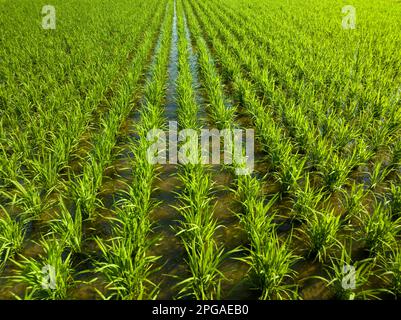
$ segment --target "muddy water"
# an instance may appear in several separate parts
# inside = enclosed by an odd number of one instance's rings
[[[168,79],[167,94],[165,115],[168,121],[177,121],[177,93],[176,80],[178,76],[178,37],[177,20],[176,7],[176,3],[174,0],[174,13],[172,33],[172,41],[170,55],[170,60],[168,68]]]
[[[196,50],[191,41],[191,34],[188,27],[187,20],[186,16],[184,14],[184,25],[187,43],[188,43],[189,55],[189,63],[193,81],[193,88],[195,92],[195,98],[198,105],[204,105],[204,98],[205,93],[202,92],[202,88],[199,75],[199,71],[198,56]],[[198,115],[198,119],[202,122],[206,121],[207,117],[207,112],[206,114],[205,108],[199,108]]]
[[[159,285],[159,299],[172,299],[177,297],[179,290],[177,284],[189,275],[185,262],[185,251],[179,239],[176,235],[178,224],[181,217],[179,212],[174,208],[180,206],[175,195],[182,187],[181,183],[177,176],[178,167],[175,163],[160,166],[158,176],[155,186],[156,190],[152,196],[161,203],[152,213],[150,218],[154,224],[153,229],[154,237],[158,239],[157,244],[150,249],[149,254],[161,257],[155,264],[153,268],[154,272],[149,279]],[[178,75],[178,36],[176,4],[174,1],[174,13],[172,31],[172,37],[168,69],[168,73],[166,97],[166,103],[164,115],[167,121],[177,121],[177,86],[176,82]]]
[[[171,299],[176,297],[179,291],[177,285],[183,279],[188,276],[188,271],[185,262],[185,251],[179,239],[176,235],[178,224],[181,217],[179,213],[174,207],[179,205],[176,198],[175,193],[179,191],[182,186],[177,176],[177,165],[163,165],[156,185],[157,191],[153,194],[157,201],[161,201],[161,205],[154,210],[151,215],[151,219],[154,223],[153,229],[155,237],[161,238],[157,245],[151,248],[150,253],[151,255],[161,256],[154,269],[161,268],[151,276],[151,280],[160,284],[160,288],[159,299]]]

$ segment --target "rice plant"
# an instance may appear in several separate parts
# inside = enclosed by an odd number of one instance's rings
[[[60,245],[57,239],[53,238],[46,239],[42,238],[38,244],[42,247],[44,252],[37,258],[26,257],[22,255],[12,260],[17,268],[14,275],[10,277],[15,283],[22,283],[26,285],[25,293],[23,297],[16,297],[26,299],[43,299],[58,300],[67,298],[69,289],[74,283],[71,257],[71,253],[66,253],[64,247]]]
[[[102,254],[103,259],[96,262],[96,272],[101,273],[105,278],[107,283],[106,286],[108,293],[104,294],[98,292],[103,299],[109,299],[113,298],[126,300],[139,299],[151,299],[155,297],[156,289],[155,285],[148,280],[150,273],[150,266],[156,258],[147,256],[144,247],[139,247],[131,238],[125,239],[122,237],[116,237],[107,242],[97,238],[95,239]],[[148,289],[153,286],[155,289]]]
[[[307,221],[308,217],[311,216],[316,209],[321,200],[324,198],[325,194],[324,190],[316,190],[311,186],[309,173],[305,178],[303,187],[297,187],[294,192],[294,197],[292,209],[292,215],[295,219],[303,221],[303,220]]]
[[[57,219],[52,220],[50,224],[50,233],[59,238],[61,243],[66,247],[70,248],[73,252],[77,253],[81,252],[82,246],[82,224],[83,220],[82,217],[81,208],[78,206],[74,212],[72,213],[68,210],[65,204],[63,199],[60,197],[59,201],[60,215]]]
[[[1,207],[2,211],[0,216],[0,269],[1,271],[9,259],[14,257],[15,254],[19,252],[22,248],[24,241],[26,230],[26,221],[21,217],[12,218],[5,208]]]
[[[365,288],[370,278],[373,274],[374,260],[370,259],[366,259],[357,261],[353,260],[350,254],[344,246],[342,246],[340,257],[330,256],[330,265],[327,265],[326,270],[326,277],[317,277],[323,280],[332,291],[337,299],[346,300],[369,299],[377,299],[381,290]]]
[[[391,168],[385,167],[383,169],[383,163],[381,162],[376,162],[374,166],[372,173],[369,173],[370,178],[369,179],[369,189],[372,190],[376,188],[378,184],[382,183],[390,173],[392,171]]]
[[[198,300],[206,300],[221,299],[221,282],[225,277],[219,269],[223,260],[230,256],[232,252],[225,252],[223,248],[218,246],[213,239],[214,227],[208,235],[203,234],[202,237],[196,236],[184,242],[185,249],[188,254],[188,258],[186,260],[192,275],[182,281],[177,285],[183,287],[179,293],[180,297],[190,296]]]
[[[102,176],[103,175],[102,170],[98,164],[94,163],[94,165],[89,167],[89,170],[85,170],[82,176],[77,176],[72,178],[70,188],[71,196],[74,200],[77,207],[79,207],[85,218],[91,218],[93,215],[96,209],[100,204],[100,201],[98,197],[99,188],[101,184]]]
[[[399,166],[401,163],[401,143],[399,139],[395,144],[392,151],[392,162],[393,166]]]
[[[398,234],[400,226],[400,217],[394,220],[388,207],[386,207],[382,202],[376,202],[372,214],[368,212],[363,212],[359,219],[361,223],[360,239],[364,241],[366,247],[372,255],[375,255],[382,252],[388,248],[386,247],[392,247],[397,243],[396,238]]]
[[[251,278],[256,288],[261,290],[260,299],[294,299],[297,295],[296,286],[291,282],[296,274],[292,268],[298,258],[289,247],[290,240],[282,242],[274,231],[267,237],[252,237],[252,247],[249,253],[249,258],[240,259],[250,265]]]
[[[178,230],[177,235],[182,238],[183,244],[188,256],[186,259],[191,275],[191,276],[181,281],[178,285],[184,287],[179,291],[179,296],[191,296],[197,299],[220,299],[220,284],[224,277],[219,268],[223,260],[227,258],[232,252],[225,252],[224,248],[215,241],[214,235],[217,228],[219,228],[216,221],[213,217],[213,206],[210,204],[212,199],[210,194],[212,185],[210,176],[206,173],[201,165],[187,165],[182,171],[179,176],[180,180],[184,182],[185,188],[178,196],[181,204],[177,209],[180,213],[183,219]]]
[[[324,184],[329,191],[341,190],[344,185],[348,180],[348,176],[351,170],[350,162],[352,162],[352,159],[346,159],[340,158],[335,153],[332,157],[327,158],[326,163],[320,168],[324,183]]]
[[[350,191],[346,190],[343,191],[344,196],[343,197],[343,206],[345,210],[344,217],[344,221],[351,222],[350,220],[354,218],[358,218],[366,209],[363,204],[363,200],[366,196],[366,192],[363,186],[355,183],[353,183]]]
[[[298,183],[302,176],[306,160],[300,160],[294,157],[289,157],[282,160],[280,166],[280,170],[277,175],[277,179],[281,185],[281,190],[284,192],[288,192],[295,189],[298,185]]]
[[[390,186],[391,194],[390,203],[391,211],[393,216],[399,216],[401,212],[401,187],[393,183],[391,183],[391,188]]]
[[[389,291],[398,299],[401,295],[401,254],[399,246],[388,247],[389,252],[385,254],[380,255],[379,263],[383,272],[381,276],[385,283]]]
[[[337,237],[341,224],[341,216],[339,215],[335,216],[334,210],[327,209],[323,211],[314,210],[307,218],[305,228],[301,230],[305,238],[306,243],[309,249],[309,255],[316,258],[322,263],[326,260],[328,251],[334,246],[338,245]]]
[[[36,219],[50,206],[50,203],[46,200],[49,195],[49,192],[44,192],[33,182],[26,178],[23,178],[21,182],[17,180],[16,181],[12,180],[11,182],[15,187],[15,192],[5,191],[1,191],[2,194],[11,201],[12,205],[20,208],[23,213],[25,218]]]

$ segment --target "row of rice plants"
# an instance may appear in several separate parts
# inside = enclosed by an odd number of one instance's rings
[[[167,71],[171,41],[172,15],[173,10],[172,1],[168,1],[162,29],[160,34],[161,42],[156,54],[150,77],[146,85],[143,101],[139,110],[139,121],[135,125],[136,137],[131,140],[130,147],[132,158],[131,162],[133,179],[124,198],[117,203],[116,217],[111,218],[112,228],[112,239],[103,240],[97,237],[96,241],[102,254],[101,261],[94,261],[98,273],[102,275],[106,283],[105,287],[106,293],[99,292],[103,298],[108,299],[112,298],[121,299],[145,299],[158,297],[158,284],[152,283],[149,279],[153,263],[159,258],[148,254],[148,249],[159,239],[151,237],[152,229],[152,224],[149,216],[152,210],[156,208],[158,204],[152,197],[157,169],[148,159],[148,148],[153,141],[148,141],[148,130],[163,128],[165,121],[162,107],[165,100],[166,90]]]
[[[132,110],[132,94],[140,80],[145,66],[159,30],[159,24],[156,20],[144,37],[144,41],[138,51],[128,71],[127,77],[123,81],[110,103],[110,110],[100,119],[101,126],[101,130],[91,138],[93,148],[87,158],[82,171],[82,175],[75,175],[71,177],[71,191],[76,207],[80,207],[81,211],[89,218],[92,216],[98,204],[98,195],[99,189],[102,184],[104,171],[111,163],[113,159],[113,155],[112,151],[115,145],[117,136],[122,122]]]
[[[214,210],[212,193],[213,187],[211,174],[206,166],[195,160],[201,159],[202,150],[198,150],[198,141],[181,141],[187,144],[191,142],[188,163],[181,165],[178,176],[184,187],[178,194],[180,204],[177,208],[182,217],[177,235],[181,237],[183,244],[187,253],[186,261],[190,271],[190,276],[179,283],[182,288],[178,295],[204,300],[220,298],[220,287],[223,276],[219,268],[226,254],[223,247],[216,242],[215,237],[216,230],[220,227],[213,215]],[[179,73],[177,81],[178,105],[178,117],[180,127],[194,130],[199,133],[201,128],[198,117],[199,111],[199,106],[196,101],[193,83],[193,77],[189,65],[189,49],[190,43],[187,38],[185,26],[186,22],[181,1],[177,1],[177,23],[179,39],[178,44],[179,59],[178,61]]]
[[[41,213],[50,206],[49,200],[43,194],[43,189],[47,195],[51,193],[52,189],[47,183],[38,185],[38,180],[35,179],[29,180],[30,175],[27,171],[28,177],[16,170],[13,175],[9,176],[7,180],[11,182],[11,185],[15,185],[15,190],[2,191],[10,201],[6,208],[12,208],[12,212],[17,209],[20,213],[15,219],[10,218],[13,214],[7,212],[11,210],[3,208],[5,218],[1,220],[2,226],[2,236],[1,247],[2,265],[4,265],[13,252],[19,251],[22,245],[27,225],[33,219],[38,218]],[[92,95],[88,95],[84,104],[86,108],[82,110],[82,106],[77,104],[77,109],[79,113],[73,112],[74,121],[67,122],[61,130],[60,138],[64,138],[67,140],[78,140],[81,133],[85,131],[86,125],[83,124],[89,119],[93,106],[98,104]],[[64,152],[56,151],[60,155],[64,155],[71,152],[76,143],[66,143],[63,148]],[[49,174],[54,171],[45,166],[42,171]],[[46,127],[39,126],[36,130],[45,132]],[[2,149],[6,155],[6,146],[2,144]],[[8,172],[7,166],[3,166],[4,172]],[[5,161],[11,166],[14,161]],[[70,136],[65,136],[66,131],[72,134]],[[61,163],[66,164],[68,159],[64,159]],[[69,127],[69,123],[74,123],[74,127]],[[13,155],[18,154],[18,150],[14,150]],[[57,176],[60,166],[55,166],[59,168],[55,172]],[[51,180],[47,178],[47,182],[53,181],[54,176]],[[10,114],[10,120],[14,118]],[[33,176],[37,175],[32,171]],[[96,90],[98,96],[99,89]],[[27,149],[30,144],[26,144]],[[50,184],[54,187],[54,182]]]
[[[310,230],[309,235],[310,240],[316,239],[310,243],[312,251],[320,251],[313,247],[319,243],[315,241],[320,239],[316,237],[321,231],[326,236],[322,239],[332,239],[331,244],[335,243],[335,236],[338,230],[339,226],[339,222],[338,218],[336,218],[331,214],[320,214],[316,215],[315,213],[313,218],[308,222],[312,226],[316,226],[313,232],[313,228],[309,228],[306,230]],[[389,236],[392,234],[391,232],[386,234]],[[324,253],[324,247],[320,246]],[[214,38],[213,44],[217,43]],[[323,225],[320,223],[327,221],[327,223],[323,223]],[[315,235],[314,237],[314,232],[319,232]],[[372,251],[373,247],[369,245]],[[320,252],[319,257],[320,259]],[[232,43],[232,41],[229,42]],[[326,232],[325,229],[323,229],[326,228]],[[375,234],[375,232],[372,233]],[[317,253],[319,252],[314,252]],[[381,219],[382,222],[382,218]]]
[[[256,289],[261,291],[260,297],[264,299],[273,298],[287,297],[294,292],[287,285],[286,280],[294,275],[294,273],[291,267],[296,260],[295,256],[287,246],[289,240],[282,242],[278,237],[274,226],[274,216],[269,210],[274,200],[266,205],[264,199],[262,192],[262,182],[256,178],[249,175],[239,176],[238,175],[235,188],[236,198],[242,203],[243,213],[238,215],[247,233],[251,243],[248,257],[242,260],[250,265],[250,277]],[[186,12],[192,32],[197,39],[198,49],[200,53],[200,63],[203,77],[205,82],[206,90],[210,97],[211,104],[210,108],[215,108],[216,118],[220,119],[228,111],[222,110],[213,101],[224,101],[222,87],[205,42],[202,37],[202,33],[188,5]],[[228,110],[231,113],[230,120],[226,122],[226,127],[231,128],[238,126],[234,121],[235,107]],[[220,99],[215,100],[211,97],[217,92]],[[208,85],[208,83],[218,83],[218,86]]]
[[[287,274],[285,273],[288,273],[288,275],[291,275],[291,270],[289,270],[288,266],[294,263],[296,260],[295,256],[293,256],[290,252],[288,255],[288,260],[289,264],[287,265],[287,269],[284,268],[283,272],[284,278]],[[276,288],[277,292],[278,291],[280,290],[280,286],[277,284],[280,284],[283,279],[281,278],[280,277],[278,283],[273,284],[269,284]],[[265,298],[271,295],[267,289],[263,294],[263,298],[264,296]],[[284,244],[283,250],[284,253],[286,249]],[[263,208],[263,206],[259,206],[259,208]],[[263,197],[262,200],[261,204],[263,204]],[[253,191],[256,188],[252,188]],[[270,269],[273,270],[274,270],[274,268]],[[260,116],[259,119],[261,118]],[[293,291],[288,291],[291,292]]]
[[[18,282],[27,284],[27,288],[25,294],[25,298],[33,297],[44,298],[66,298],[67,291],[66,279],[72,280],[71,259],[72,253],[79,253],[81,249],[82,235],[82,209],[79,200],[77,203],[76,210],[70,215],[60,196],[60,204],[61,212],[60,219],[54,220],[50,225],[51,231],[38,244],[44,248],[44,256],[40,256],[37,260],[23,256],[18,257],[14,262],[17,267],[16,276],[10,277]],[[132,80],[134,85],[138,82],[141,75],[141,71],[148,54],[145,50],[152,46],[152,37],[146,37],[149,45],[145,46],[140,55],[136,58],[128,80],[123,81],[126,88],[122,87],[120,92],[119,101],[112,100],[115,107],[111,110],[106,119],[110,122],[110,127],[105,120],[104,125],[105,129],[114,127],[114,131],[110,130],[104,130],[109,133],[106,146],[113,146],[111,140],[115,139],[119,127],[117,122],[123,120],[131,108],[129,99],[130,91],[134,88],[129,81]],[[47,290],[43,290],[42,285],[42,280],[43,275],[42,266],[49,265],[57,276],[55,285],[58,289],[50,288]],[[25,232],[24,228],[26,223],[21,221],[26,221],[19,217],[15,220],[18,222],[18,228],[14,227],[22,236]],[[97,168],[102,165],[104,169],[108,162],[106,161],[100,161],[104,158],[98,157],[99,162],[90,162]],[[6,251],[3,251],[8,259],[10,250],[6,242],[3,246]],[[34,209],[41,205],[41,201],[39,197],[37,206],[30,206],[27,203],[27,208]],[[157,31],[158,23],[156,18],[152,28],[154,33]],[[112,147],[109,147],[104,154],[106,156],[111,153]],[[89,167],[88,161],[84,169]],[[63,259],[66,253],[68,259]],[[11,233],[5,231],[6,235]],[[40,214],[42,210],[36,212]],[[10,242],[12,239],[6,239]],[[152,33],[149,31],[148,36]],[[16,225],[14,222],[11,226]]]
[[[10,99],[12,93],[12,101],[7,105],[4,124],[7,134],[13,139],[4,139],[2,146],[4,165],[1,172],[9,175],[5,185],[12,185],[12,181],[18,181],[17,176],[18,172],[23,173],[19,168],[24,168],[25,175],[30,179],[35,179],[36,183],[47,189],[52,189],[57,184],[58,174],[67,166],[71,154],[83,132],[88,129],[89,119],[104,95],[107,84],[117,72],[122,60],[114,59],[109,64],[103,64],[101,76],[94,69],[102,62],[97,59],[108,59],[99,54],[95,57],[87,56],[96,51],[92,42],[88,42],[85,46],[81,46],[83,58],[89,61],[83,73],[79,68],[68,70],[61,69],[62,74],[69,73],[70,77],[69,82],[62,78],[58,79],[60,72],[59,64],[41,62],[52,57],[47,56],[45,50],[37,50],[38,69],[34,72],[42,76],[35,80],[36,86],[23,86],[21,99],[12,92],[22,92],[15,89],[15,82],[11,81],[4,94],[6,98]],[[50,35],[46,38],[62,43],[54,49],[54,54],[63,55],[63,37]],[[132,30],[133,41],[136,41],[146,20],[145,16],[136,29]],[[17,75],[22,67],[22,77],[26,72],[26,64],[21,64],[21,54],[16,54],[19,58],[20,64],[14,65]],[[114,52],[123,56],[132,48],[128,44],[118,49],[122,52]],[[92,85],[86,83],[85,93],[77,82],[89,81],[87,77],[91,77]],[[66,37],[73,39],[79,35],[66,33]],[[68,65],[79,65],[80,61],[71,61],[66,64]],[[33,45],[37,46],[46,44],[36,40]],[[72,57],[68,55],[60,59],[69,61]],[[98,32],[96,41],[103,33]],[[49,80],[48,75],[57,78]],[[63,85],[57,88],[58,83]],[[102,30],[102,26],[96,25]],[[13,104],[17,101],[17,107]],[[94,15],[100,13],[95,11]],[[35,31],[34,36],[38,36]],[[110,51],[102,50],[106,53]],[[42,98],[46,95],[46,100]]]
[[[322,159],[326,158],[330,159],[331,152],[345,152],[349,153],[356,152],[355,159],[365,162],[373,155],[373,152],[366,149],[365,143],[360,139],[362,133],[358,130],[354,130],[355,126],[361,127],[360,123],[353,124],[353,126],[343,125],[344,120],[339,120],[338,115],[342,113],[340,109],[338,113],[331,112],[324,123],[327,128],[323,136],[328,136],[333,144],[333,148],[327,146],[324,153],[317,156]],[[302,108],[298,105],[294,112],[287,112],[285,118],[285,125],[299,132],[296,137],[300,147],[307,150],[316,143],[316,139],[313,134],[314,130],[310,130],[308,122],[303,114],[312,115],[316,115],[323,119],[327,117],[324,114],[328,101],[325,105],[313,103],[314,112],[310,113],[310,99],[316,96],[309,93],[316,92],[315,88],[306,88],[303,76],[298,81],[296,78],[291,86],[286,86],[286,94],[299,93],[301,88],[305,94],[297,97],[304,103],[307,98],[308,107]],[[267,47],[269,38],[258,35],[261,46],[256,45],[255,54],[256,52],[259,60],[251,59],[249,54],[242,56],[252,63],[248,64],[252,70],[252,75],[261,73],[254,67],[261,63],[270,70],[280,61],[271,64],[262,48]],[[375,131],[373,138],[367,137],[365,139],[369,144],[372,140],[376,141],[370,149],[375,150],[380,146],[384,148],[383,137],[391,133],[393,135],[397,130],[397,126],[394,126],[394,117],[397,113],[393,110],[389,113],[390,119],[388,127]],[[244,41],[249,42],[249,45],[241,46],[240,50],[248,50],[245,48],[255,48],[252,38],[246,35],[245,28],[235,28],[230,22],[228,25],[229,18],[220,16],[219,18],[226,21],[226,26],[230,27],[236,35],[240,34],[241,43]],[[358,138],[358,142],[355,146],[354,150],[348,148],[349,142]],[[273,72],[273,77],[270,82],[273,84],[274,78],[280,77],[285,83],[285,78]],[[235,18],[230,15],[230,19],[240,20],[237,15]],[[320,168],[325,168],[325,163],[321,164]],[[318,127],[322,127],[322,123],[317,123]],[[252,25],[246,27],[252,30]],[[388,139],[387,143],[391,143],[391,139]],[[327,94],[321,95],[324,99]],[[366,118],[362,123],[367,123]],[[364,115],[369,115],[366,111]],[[268,88],[273,86],[266,86]],[[320,142],[320,136],[318,141]]]

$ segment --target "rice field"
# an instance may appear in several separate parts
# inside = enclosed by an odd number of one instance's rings
[[[353,1],[307,0],[72,0],[68,1],[1,0],[0,17],[0,299],[115,299],[119,300],[164,299],[224,300],[229,299],[398,299],[401,294],[401,2],[397,0]],[[195,162],[174,158],[174,150],[186,144],[179,131],[198,133],[215,128],[215,133],[253,131],[253,170],[244,170],[243,162],[206,162],[195,138],[186,150]],[[177,141],[160,152],[170,159],[165,163],[148,161],[154,141],[175,132]],[[248,155],[246,147],[239,152]]]

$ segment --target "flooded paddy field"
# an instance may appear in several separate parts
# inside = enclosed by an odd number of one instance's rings
[[[0,299],[200,299],[245,300],[262,299],[397,299],[401,292],[401,229],[401,121],[400,4],[392,0],[369,2],[356,0],[351,8],[318,0],[284,2],[276,0],[210,0],[86,1],[57,1],[43,12],[41,1],[19,1],[19,6],[8,0],[1,2],[0,65]]]

